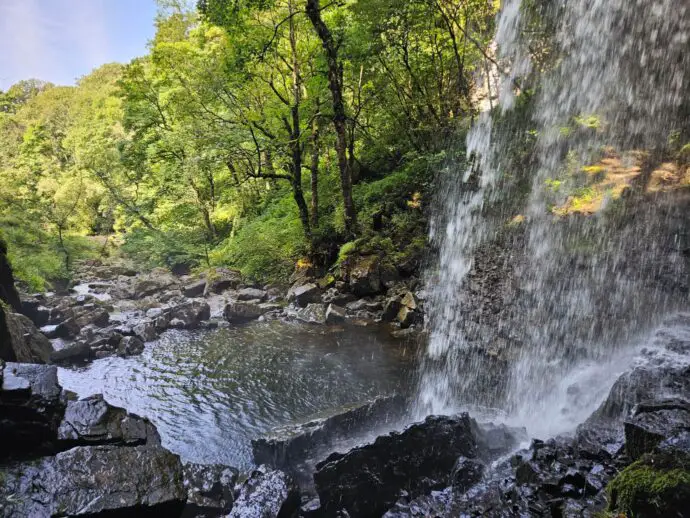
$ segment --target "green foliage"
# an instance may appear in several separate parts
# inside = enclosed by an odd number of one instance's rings
[[[298,215],[288,194],[268,206],[265,212],[257,217],[245,221],[236,233],[228,238],[210,254],[212,265],[231,265],[241,271],[246,276],[253,279],[271,281],[286,279],[292,273],[296,261],[307,252],[307,245],[304,240]]]

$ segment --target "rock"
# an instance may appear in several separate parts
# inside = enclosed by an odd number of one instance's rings
[[[690,429],[690,403],[680,399],[669,399],[648,402],[638,405],[635,409],[632,416],[624,422],[625,436],[625,448],[628,455],[633,459],[637,459],[646,453],[652,452],[661,442],[682,432]]]
[[[326,323],[326,306],[323,304],[312,303],[307,305],[307,307],[299,309],[296,313],[297,319],[308,324],[318,324],[322,325]]]
[[[182,292],[185,297],[192,298],[200,297],[204,294],[207,284],[206,280],[201,280],[194,283],[188,285],[183,288]]]
[[[488,461],[509,453],[513,451],[522,443],[528,440],[527,430],[524,428],[511,427],[504,424],[495,425],[492,423],[481,423],[477,425],[475,432],[480,457]]]
[[[158,274],[153,273],[149,276],[138,279],[132,287],[132,298],[137,299],[142,299],[149,296],[154,295],[176,285],[176,280],[166,272],[163,271]]]
[[[156,308],[152,308],[147,310],[145,314],[147,318],[154,320],[159,317],[163,314],[163,309],[158,307]]]
[[[265,291],[259,289],[253,288],[245,288],[238,291],[236,296],[237,300],[242,301],[256,301],[263,302],[267,299],[268,295]]]
[[[202,515],[207,517],[225,515],[231,510],[234,499],[234,488],[238,478],[238,472],[233,468],[221,465],[205,465],[186,463],[183,465],[184,487],[187,492],[187,503],[182,518],[190,518]]]
[[[62,417],[63,406],[60,400],[61,388],[58,383],[57,370],[56,366],[24,364],[7,362],[2,371],[2,389],[0,393],[1,414],[0,421],[0,460],[10,456],[16,456],[28,451],[41,452],[52,450],[56,437],[57,428]]]
[[[126,516],[179,516],[186,498],[182,482],[182,468],[179,457],[158,446],[117,447],[113,446],[85,446],[58,453],[53,457],[46,457],[30,462],[20,463],[0,468],[0,474],[4,482],[0,488],[0,501],[6,516],[92,516],[116,512]]]
[[[396,319],[401,308],[401,302],[399,297],[392,297],[387,299],[384,305],[382,316],[382,320],[386,322],[391,322]]]
[[[107,310],[100,308],[80,316],[75,319],[76,325],[80,328],[85,327],[91,325],[102,328],[108,326],[109,320],[109,314]]]
[[[138,338],[134,336],[126,336],[121,339],[117,348],[117,352],[118,356],[125,357],[141,354],[144,350],[144,343]]]
[[[76,342],[66,346],[62,349],[52,352],[50,358],[53,363],[61,363],[80,362],[88,360],[94,356],[94,352],[92,350],[91,345],[85,342]]]
[[[236,289],[241,284],[242,280],[241,272],[224,268],[218,268],[210,274],[207,280],[206,294],[210,293],[219,294],[230,289]]]
[[[380,428],[391,429],[402,421],[406,406],[406,400],[400,395],[378,398],[364,404],[346,406],[333,412],[323,413],[312,416],[303,423],[287,425],[273,430],[262,437],[251,441],[254,461],[257,465],[264,464],[276,469],[281,469],[293,474],[308,460],[322,458],[333,450],[334,446],[345,440],[351,440],[372,430]]]
[[[347,310],[340,306],[333,304],[329,304],[326,313],[326,324],[336,324],[341,323],[346,320],[347,314]]]
[[[366,310],[367,306],[370,302],[365,299],[361,299],[354,301],[347,304],[346,309],[351,312],[356,312]]]
[[[473,430],[474,423],[466,413],[456,417],[429,417],[423,422],[412,425],[403,431],[379,437],[374,443],[355,448],[346,454],[335,453],[317,465],[314,481],[324,512],[331,515],[341,508],[351,517],[380,516],[395,504],[403,490],[414,498],[432,490],[445,487],[450,473],[458,457],[476,458],[477,446]]]
[[[340,306],[344,306],[351,302],[355,301],[357,297],[351,293],[345,293],[341,291],[336,288],[331,288],[325,292],[322,297],[322,301],[327,304],[335,304]]]
[[[397,319],[400,324],[402,328],[408,328],[414,324],[419,322],[421,316],[416,311],[407,307],[403,305],[398,312]]]
[[[21,302],[17,291],[15,287],[15,283],[12,269],[7,256],[7,246],[4,240],[0,237],[0,300],[9,305],[12,310],[17,313],[21,313],[22,307]]]
[[[160,437],[156,429],[148,420],[132,414],[121,408],[110,406],[100,393],[78,401],[69,401],[66,407],[64,417],[58,428],[58,440],[63,442],[68,447],[80,445],[114,444],[132,446],[147,444],[152,445],[160,445]]]
[[[74,318],[69,318],[55,327],[50,338],[57,338],[72,339],[76,337],[79,333],[81,329],[79,325],[76,322]]]
[[[145,342],[149,342],[154,340],[158,337],[158,333],[155,325],[151,322],[145,322],[140,323],[133,327],[133,331],[138,338]]]
[[[242,486],[228,518],[290,518],[297,515],[301,503],[299,489],[289,476],[279,471],[270,471],[266,466],[261,466],[252,472],[249,478]]]
[[[193,329],[199,326],[201,322],[209,319],[211,315],[211,310],[209,304],[201,300],[192,300],[174,307],[167,313],[172,327],[181,327],[187,329]],[[172,320],[178,320],[183,324],[172,325]]]
[[[47,337],[42,334],[26,316],[9,312],[0,303],[0,359],[7,361],[15,361],[27,363],[46,363],[50,361],[50,357],[53,351],[53,347]]]
[[[30,300],[22,301],[21,306],[21,313],[28,317],[37,327],[47,325],[50,317],[50,311],[47,307],[43,306],[41,301],[33,299],[35,300]]]
[[[481,481],[485,470],[485,466],[482,462],[462,456],[457,459],[450,476],[450,483],[455,491],[464,492]]]
[[[231,323],[242,323],[257,319],[261,316],[268,312],[268,309],[263,308],[260,304],[249,302],[234,302],[227,305],[226,306],[223,313],[226,320]]]
[[[288,291],[287,298],[288,302],[294,302],[301,307],[306,307],[308,304],[321,302],[321,289],[314,283],[306,283],[308,284],[295,285]]]
[[[352,292],[359,297],[379,293],[383,287],[380,269],[380,258],[374,255],[357,258],[353,265],[348,271],[349,285]]]
[[[416,310],[418,306],[415,298],[413,293],[408,291],[403,297],[401,301],[401,304],[411,310]]]

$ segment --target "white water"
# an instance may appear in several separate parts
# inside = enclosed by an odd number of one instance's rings
[[[555,25],[553,43],[559,54],[554,66],[538,76],[534,116],[538,136],[535,143],[533,183],[523,214],[527,217],[527,258],[517,269],[520,299],[519,319],[511,323],[521,335],[521,347],[510,350],[508,379],[500,401],[512,421],[527,425],[535,435],[549,435],[572,429],[597,406],[617,376],[632,359],[642,336],[680,303],[659,287],[630,276],[629,242],[639,240],[649,243],[637,259],[639,269],[653,269],[658,261],[673,262],[655,238],[656,226],[643,220],[655,214],[642,214],[643,223],[631,229],[611,231],[610,221],[596,215],[583,223],[557,225],[547,205],[557,202],[547,180],[562,178],[568,162],[586,166],[605,144],[621,150],[661,148],[678,122],[677,112],[690,87],[690,4],[676,0],[567,0],[541,13]],[[501,136],[489,113],[483,113],[467,137],[467,151],[471,166],[456,173],[442,196],[443,208],[432,222],[431,239],[439,247],[438,267],[430,274],[431,338],[421,372],[419,413],[449,413],[470,404],[483,404],[492,384],[499,384],[472,351],[462,308],[467,304],[465,287],[477,247],[494,236],[500,222],[486,216],[486,208],[497,200],[507,168],[509,137]],[[501,85],[499,113],[506,113],[516,105],[517,85],[530,80],[529,74],[535,67],[521,34],[525,17],[521,0],[504,1],[496,36],[500,58],[510,72]],[[573,136],[562,131],[574,118],[595,115],[600,129]],[[584,264],[573,264],[573,242],[585,241],[592,250]]]

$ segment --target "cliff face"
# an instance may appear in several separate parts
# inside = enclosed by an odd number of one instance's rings
[[[0,238],[0,359],[5,361],[31,363],[48,363],[53,349],[51,343],[34,325],[29,318],[20,314],[21,304],[19,296],[14,284],[14,279],[11,267],[7,258],[7,249],[5,244]]]
[[[16,312],[21,312],[21,304],[19,296],[14,283],[14,279],[11,267],[7,258],[7,247],[5,242],[0,237],[0,299],[11,307]]]

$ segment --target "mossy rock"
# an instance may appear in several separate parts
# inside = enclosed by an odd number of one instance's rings
[[[674,457],[659,455],[649,455],[632,464],[619,473],[611,482],[608,487],[609,497],[609,511],[623,513],[631,518],[655,518],[685,516],[690,508],[690,466]]]

